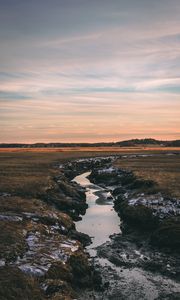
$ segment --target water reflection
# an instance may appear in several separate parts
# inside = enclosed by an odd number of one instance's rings
[[[120,233],[120,220],[117,214],[113,208],[113,201],[109,199],[109,192],[102,188],[98,186],[91,183],[87,177],[89,176],[91,172],[86,172],[74,178],[73,182],[74,181],[84,187],[86,187],[86,199],[88,204],[88,208],[86,212],[81,221],[76,222],[76,227],[78,231],[85,233],[94,238],[92,240],[93,243],[89,246],[89,250],[98,246],[109,240],[109,236],[116,233]]]

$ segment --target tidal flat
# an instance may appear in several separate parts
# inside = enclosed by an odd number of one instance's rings
[[[179,204],[180,152],[175,149],[121,149],[102,149],[95,151],[88,148],[84,151],[77,149],[30,150],[12,151],[1,150],[0,155],[0,280],[0,298],[4,300],[17,299],[49,299],[53,300],[84,299],[180,299],[180,278],[179,243],[180,237]],[[97,190],[96,197],[100,199],[93,208],[96,213],[100,208],[104,209],[103,235],[106,227],[106,212],[110,208],[119,215],[114,218],[117,225],[117,217],[122,229],[112,231],[112,236],[101,243],[94,246],[95,253],[92,254],[92,240],[82,223],[88,215],[88,206],[87,193],[91,193],[84,184],[71,181],[77,176],[88,172],[90,182],[101,190],[101,200]],[[98,228],[97,232],[100,240],[101,234]]]

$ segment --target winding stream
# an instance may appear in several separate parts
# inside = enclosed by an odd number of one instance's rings
[[[111,235],[120,233],[120,220],[117,214],[113,208],[113,198],[110,193],[110,192],[99,186],[91,183],[88,178],[91,172],[87,172],[75,177],[73,181],[77,183],[86,188],[86,199],[88,206],[85,216],[83,216],[81,221],[76,222],[76,229],[81,232],[88,234],[92,239],[92,243],[87,249],[91,256],[97,255],[96,254],[95,248],[110,240]]]

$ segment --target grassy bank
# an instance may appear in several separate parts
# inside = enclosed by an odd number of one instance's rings
[[[121,168],[131,170],[139,177],[145,179],[152,180],[158,183],[160,189],[169,194],[175,197],[180,197],[180,155],[157,155],[159,156],[141,157],[128,157],[120,159],[116,162],[116,165]]]

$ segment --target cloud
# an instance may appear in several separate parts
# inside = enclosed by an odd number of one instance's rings
[[[120,0],[108,1],[109,0],[90,1],[54,0],[52,4],[46,0],[18,1],[2,0],[0,14],[0,35],[1,45],[0,62],[1,66],[0,79],[0,123],[4,133],[2,140],[9,140],[13,137],[15,132],[19,132],[19,139],[25,140],[27,135],[30,140],[49,139],[54,138],[67,140],[72,139],[86,140],[101,139],[109,139],[121,137],[129,137],[134,134],[141,136],[152,133],[156,136],[165,135],[165,130],[168,136],[174,137],[180,124],[178,119],[180,86],[180,22],[179,18],[180,4],[179,0],[161,0],[157,1],[131,0],[124,1]],[[54,123],[56,128],[49,128]],[[93,129],[98,127],[99,131]]]
[[[5,91],[0,91],[0,101],[1,99],[4,100],[21,100],[30,99],[31,97],[26,94],[23,95],[23,94],[15,92]]]

